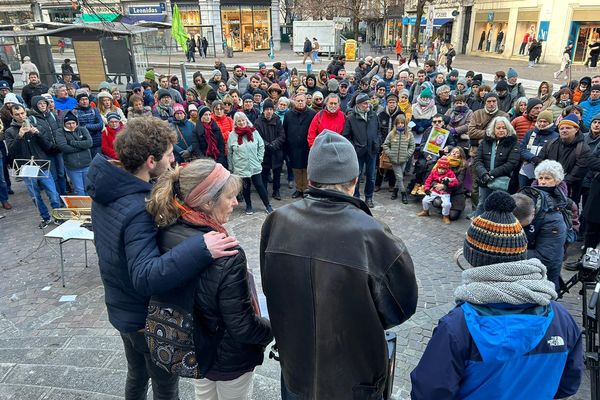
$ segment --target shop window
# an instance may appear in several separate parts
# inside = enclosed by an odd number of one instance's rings
[[[575,46],[575,50],[573,60],[575,62],[584,62],[588,60],[589,56],[589,45],[595,42],[596,39],[600,37],[600,25],[594,24],[590,24],[582,23],[580,26],[579,32]]]
[[[186,27],[192,27],[201,25],[201,20],[199,8],[198,4],[178,4],[183,25]]]
[[[223,6],[221,9],[221,16],[223,33],[227,46],[233,48],[234,51],[242,51],[241,28],[241,19],[239,6],[231,7]]]
[[[528,55],[529,45],[531,44],[532,40],[536,38],[537,32],[537,22],[531,21],[519,21],[516,25],[514,46],[513,49],[513,55]]]
[[[271,36],[270,23],[270,8],[266,7],[254,7],[253,11],[254,29],[254,46],[256,50],[269,49],[269,40]]]

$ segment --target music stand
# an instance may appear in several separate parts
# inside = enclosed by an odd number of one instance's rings
[[[13,168],[15,176],[21,178],[51,178],[50,168],[51,160],[36,160],[32,157],[31,159],[14,159],[13,164]]]

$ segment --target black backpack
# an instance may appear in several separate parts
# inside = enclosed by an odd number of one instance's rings
[[[567,243],[573,243],[577,237],[577,232],[574,230],[573,225],[572,200],[565,196],[560,189],[556,188],[553,196],[550,194],[535,187],[528,186],[519,191],[531,198],[534,202],[536,212],[536,216],[535,220],[541,220],[547,212],[559,212],[562,216],[566,226],[567,234]]]

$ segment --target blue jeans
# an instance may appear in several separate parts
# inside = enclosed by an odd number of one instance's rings
[[[63,154],[61,153],[57,154],[53,154],[48,157],[51,162],[51,173],[53,178],[55,182],[55,185],[60,195],[67,195],[66,179],[64,163]]]
[[[376,156],[372,156],[367,154],[358,158],[359,166],[359,178],[365,171],[365,177],[366,181],[365,186],[365,198],[372,198],[373,196],[376,176]],[[360,182],[358,182],[355,189],[354,197],[360,197]]]
[[[8,188],[4,177],[3,170],[3,162],[4,158],[0,157],[0,203],[4,203],[8,201]]]
[[[49,219],[50,215],[48,209],[43,200],[41,194],[41,189],[45,190],[50,202],[52,208],[60,208],[60,198],[55,186],[53,178],[50,176],[43,176],[41,172],[39,178],[23,178],[24,183],[25,183],[34,203],[37,207],[41,217],[45,220]],[[47,170],[45,173],[48,174]]]
[[[486,187],[480,186],[479,187],[479,200],[477,208],[475,214],[477,216],[481,215],[485,210],[485,202],[487,198],[487,197],[494,191]]]
[[[80,196],[86,196],[85,187],[85,178],[88,172],[89,168],[90,167],[86,167],[81,169],[66,169],[67,174],[73,186],[73,195]]]

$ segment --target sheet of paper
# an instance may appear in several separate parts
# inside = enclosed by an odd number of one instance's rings
[[[59,300],[59,302],[72,302],[76,300],[77,295],[63,295]]]

